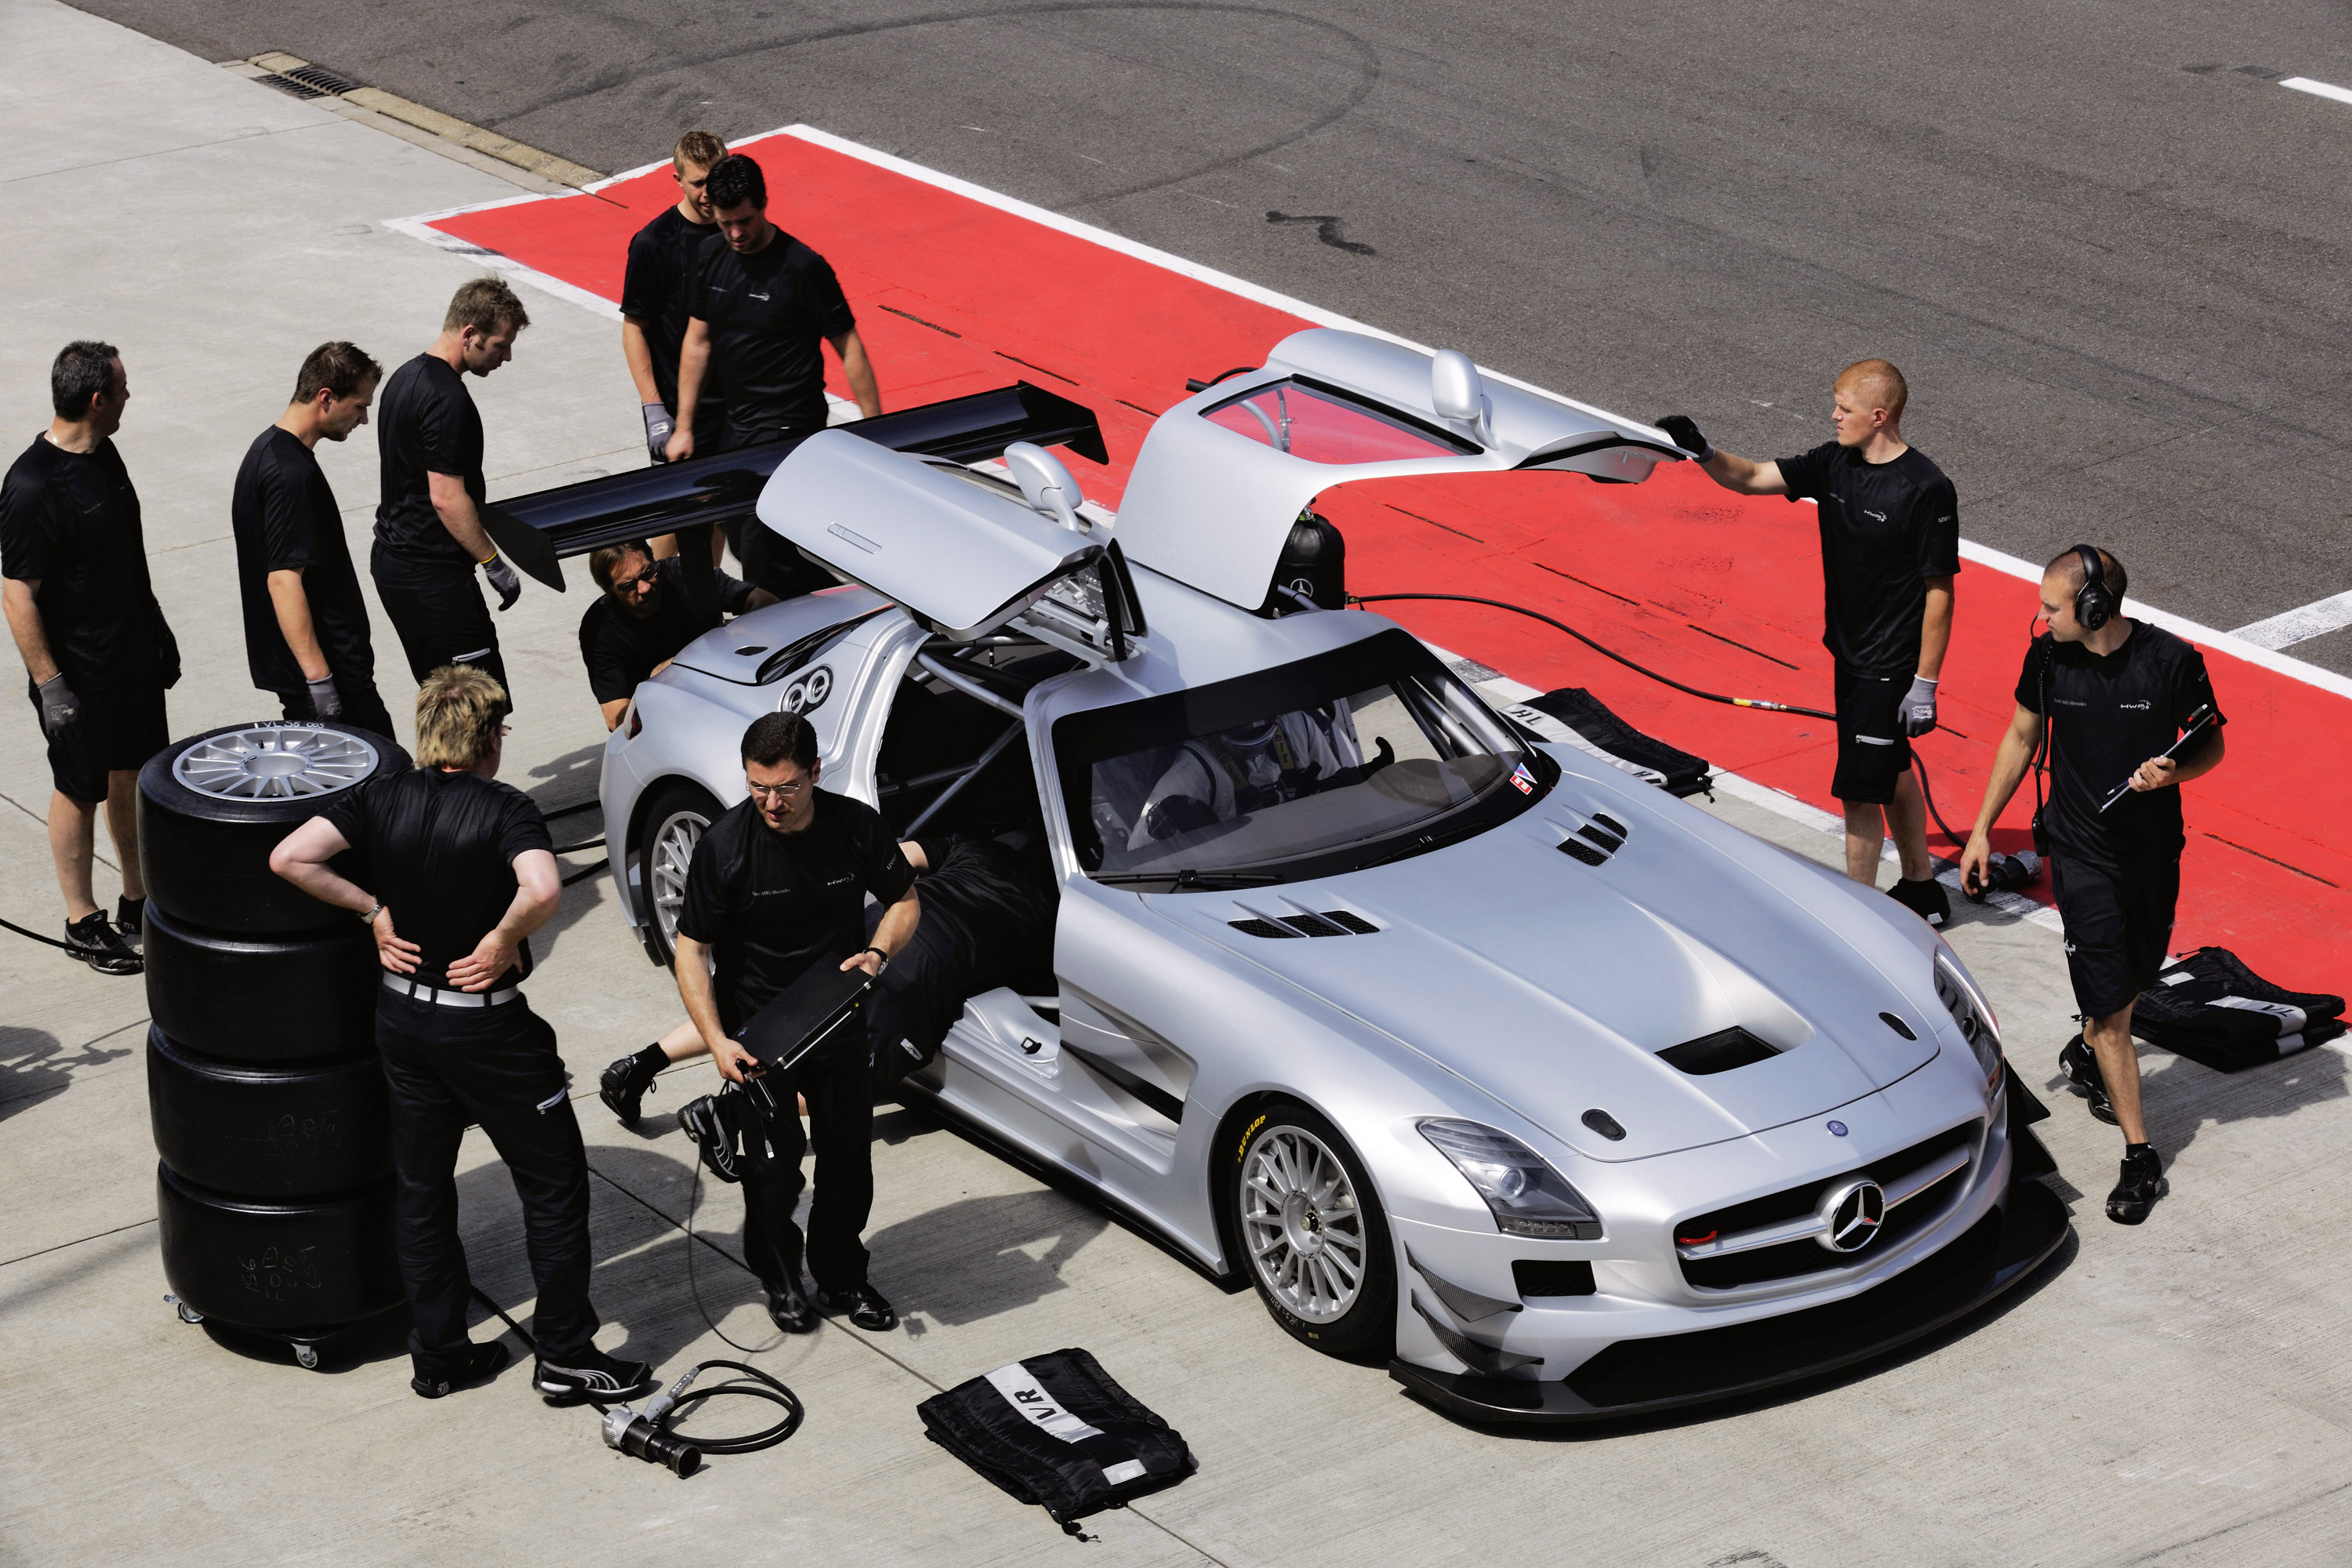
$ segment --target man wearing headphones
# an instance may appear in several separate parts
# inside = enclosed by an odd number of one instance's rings
[[[1972,890],[1989,880],[1990,828],[2040,756],[2046,730],[2049,799],[2037,815],[2037,840],[2046,838],[2053,891],[2063,926],[2069,974],[2085,1029],[2061,1052],[2061,1069],[2086,1096],[2095,1118],[2118,1126],[2126,1141],[2119,1181],[2106,1201],[2111,1221],[2139,1225],[2166,1188],[2158,1155],[2148,1141],[2142,1115],[2137,1059],[2130,1031],[2132,1005],[2164,964],[2172,931],[2185,837],[2179,785],[2211,771],[2224,757],[2218,720],[2174,752],[2176,741],[2215,700],[2201,654],[2179,637],[2120,614],[2127,574],[2111,552],[2078,544],[2050,561],[2040,587],[2047,629],[2029,648],[2015,695],[2018,710],[1998,749],[1982,804],[1960,864],[1965,885]]]

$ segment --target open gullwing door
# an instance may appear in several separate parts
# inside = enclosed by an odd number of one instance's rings
[[[1160,416],[1150,430],[1126,489],[1117,521],[1123,549],[1132,560],[1247,609],[1265,603],[1281,551],[1299,513],[1323,490],[1359,479],[1535,468],[1580,471],[1607,482],[1641,482],[1656,464],[1685,457],[1663,432],[1538,390],[1481,374],[1466,357],[1331,329],[1310,329],[1284,339],[1260,370],[1227,377]]]

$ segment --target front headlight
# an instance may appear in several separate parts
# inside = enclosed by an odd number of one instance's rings
[[[1589,1202],[1539,1155],[1514,1138],[1483,1124],[1454,1119],[1426,1119],[1417,1123],[1420,1133],[1450,1160],[1484,1199],[1503,1233],[1528,1237],[1591,1240],[1601,1238],[1602,1226]]]
[[[1996,1017],[1989,1002],[1949,948],[1939,944],[1935,959],[1934,976],[1937,994],[1975,1056],[1985,1079],[1988,1097],[1997,1089],[2001,1071],[2001,1047]]]

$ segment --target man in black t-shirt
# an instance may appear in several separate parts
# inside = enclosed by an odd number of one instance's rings
[[[376,414],[382,479],[371,567],[380,598],[401,639],[414,678],[421,683],[434,669],[455,664],[478,666],[508,685],[495,627],[472,574],[478,564],[499,596],[502,612],[521,595],[520,577],[488,538],[479,514],[486,499],[482,423],[462,377],[485,377],[511,359],[513,341],[530,320],[520,301],[502,279],[486,276],[459,287],[439,335],[426,351],[395,370],[383,390]]]
[[[639,396],[649,453],[654,463],[669,461],[666,448],[676,424],[679,358],[687,326],[689,287],[702,246],[719,236],[705,190],[710,169],[728,154],[723,142],[707,131],[688,131],[675,144],[672,167],[680,199],[640,229],[629,242],[620,305],[625,357]],[[718,451],[726,415],[722,397],[707,391],[698,404],[693,437],[698,449]]]
[[[1885,840],[1893,837],[1901,863],[1893,896],[1935,926],[1946,922],[1950,910],[1927,847],[1925,799],[1911,768],[1910,739],[1935,729],[1937,689],[1952,625],[1955,577],[1958,571],[1956,490],[1937,465],[1905,441],[1899,429],[1908,386],[1892,363],[1872,358],[1845,368],[1832,390],[1834,439],[1786,460],[1759,463],[1714,448],[1687,416],[1668,416],[1657,422],[1723,489],[1817,501],[1824,579],[1824,645],[1833,655],[1838,756],[1831,791],[1844,806],[1847,870],[1852,879],[1874,887]]]
[[[768,221],[764,174],[751,157],[735,153],[721,160],[710,172],[705,192],[724,242],[705,243],[688,289],[688,317],[677,381],[677,426],[666,447],[672,461],[703,451],[698,433],[699,402],[707,389],[724,396],[728,412],[718,450],[734,450],[824,428],[828,417],[821,343],[830,342],[841,359],[844,375],[864,418],[882,412],[876,378],[839,282],[824,258]],[[833,582],[751,519],[736,526],[733,542],[747,579],[783,597]]]
[[[256,688],[277,694],[288,720],[341,719],[390,739],[393,722],[376,689],[368,613],[344,538],[339,507],[313,450],[320,438],[340,442],[364,423],[382,374],[380,365],[348,342],[322,343],[304,360],[289,408],[250,447],[232,489],[232,515],[249,673]]]
[[[578,629],[582,657],[609,732],[617,726],[637,685],[662,668],[689,643],[720,623],[718,611],[734,616],[777,602],[773,595],[713,570],[716,607],[698,609],[688,577],[691,563],[679,555],[656,562],[648,542],[640,540],[598,549],[589,556],[590,574],[604,593],[584,613]]]
[[[2061,1067],[2089,1100],[2094,1115],[2118,1126],[2126,1141],[2121,1179],[2107,1199],[2110,1219],[2137,1225],[2164,1189],[2160,1161],[2147,1137],[2130,1022],[2134,1003],[2163,967],[2172,933],[2185,837],[2179,785],[2210,772],[2226,754],[2218,722],[2166,756],[2201,710],[2219,712],[2202,656],[2181,637],[2121,614],[2127,575],[2112,553],[2084,545],[2062,552],[2046,567],[2040,592],[2049,630],[2032,643],[2016,689],[2016,713],[1999,747],[1961,868],[1966,886],[1982,886],[1989,877],[1990,827],[2040,755],[2046,729],[2050,795],[2038,815],[2064,932],[2069,975],[2085,1030],[2061,1052]],[[2104,805],[2126,782],[2130,791]]]
[[[494,1374],[508,1360],[502,1344],[471,1342],[467,1331],[470,1283],[459,1237],[455,1168],[465,1127],[478,1123],[506,1163],[520,1201],[536,1291],[534,1386],[552,1402],[617,1401],[651,1391],[650,1366],[614,1360],[592,1343],[600,1323],[591,1301],[590,1195],[583,1146],[552,1028],[533,1014],[519,988],[532,968],[529,940],[559,909],[562,888],[544,817],[527,795],[493,780],[501,760],[507,694],[478,668],[453,667],[436,671],[416,696],[417,768],[351,790],[293,831],[271,852],[271,869],[324,902],[354,911],[373,931],[384,973],[374,1028],[390,1092],[399,1261],[412,1313],[413,1391],[430,1399]],[[329,864],[352,850],[373,887],[364,890]]]
[[[731,1036],[813,964],[828,963],[877,975],[912,935],[921,915],[913,874],[888,826],[870,805],[816,789],[820,769],[814,731],[798,714],[777,712],[755,720],[740,747],[749,797],[714,821],[695,847],[677,929],[675,971],[685,1006],[724,1077],[737,1084],[760,1065]],[[877,1332],[896,1326],[896,1312],[866,1279],[869,1257],[860,1239],[873,1200],[867,1052],[861,1048],[822,1054],[766,1086],[780,1111],[745,1135],[746,1257],[766,1289],[771,1317],[786,1332],[808,1332],[819,1313],[845,1313],[857,1327]],[[793,1220],[806,1144],[814,1143],[819,1168],[806,1242],[806,1259],[815,1286],[814,1309],[800,1289],[803,1235]],[[868,894],[886,910],[868,943],[863,910]],[[806,1099],[810,1126],[805,1138],[793,1109],[794,1090]]]
[[[142,960],[129,944],[143,929],[144,889],[140,869],[136,806],[138,769],[170,740],[163,692],[179,678],[177,648],[151,588],[139,500],[113,440],[129,398],[126,372],[113,345],[86,341],[67,344],[51,367],[54,420],[8,469],[0,494],[0,600],[26,669],[53,781],[47,822],[54,863],[67,908],[66,951],[104,974],[140,973]],[[113,925],[96,900],[93,880],[95,823],[102,803],[121,868],[122,892]]]

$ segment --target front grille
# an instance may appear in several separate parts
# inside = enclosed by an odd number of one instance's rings
[[[1857,1253],[1836,1253],[1809,1238],[1753,1250],[1679,1261],[1685,1282],[1699,1289],[1725,1289],[1843,1268],[1866,1261],[1934,1223],[1964,1187],[1974,1162],[1889,1211],[1875,1240]],[[1870,1163],[1679,1222],[1673,1229],[1677,1240],[1733,1234],[1800,1218],[1812,1213],[1823,1192],[1838,1183],[1861,1174],[1885,1184],[1958,1148],[1974,1148],[1982,1122],[1970,1121]]]

